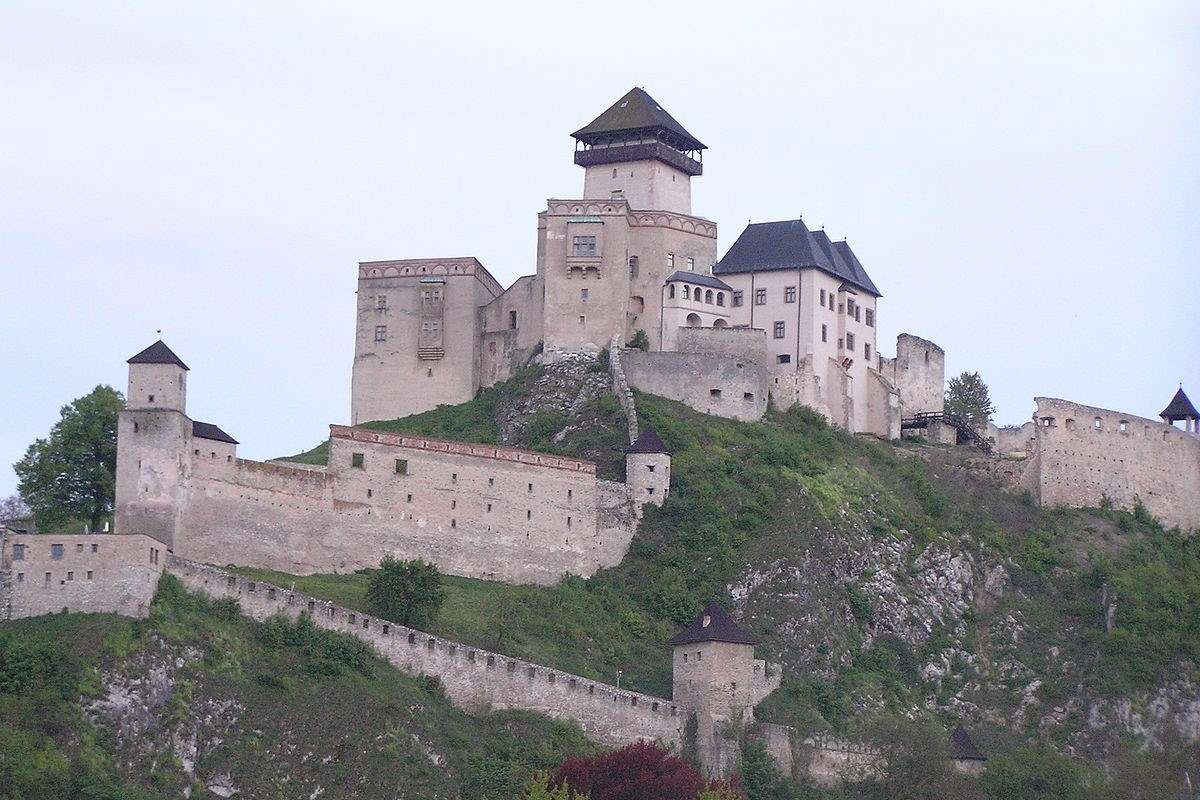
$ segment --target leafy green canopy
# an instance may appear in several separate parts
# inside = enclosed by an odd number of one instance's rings
[[[124,405],[122,394],[108,386],[102,385],[60,410],[61,418],[52,428],[48,437],[34,442],[14,468],[18,476],[20,494],[33,511],[39,529],[45,530],[59,527],[73,519],[87,520],[92,529],[99,528],[105,517],[112,512],[115,493],[115,475],[117,444],[117,418]]]
[[[371,607],[380,617],[412,627],[427,628],[446,598],[440,573],[435,566],[421,560],[399,561],[389,555],[384,558],[378,571],[373,574],[367,593],[367,599]]]
[[[991,400],[988,387],[983,381],[978,372],[964,372],[960,375],[949,380],[944,407],[945,413],[965,419],[975,428],[984,428],[992,419],[995,409]]]

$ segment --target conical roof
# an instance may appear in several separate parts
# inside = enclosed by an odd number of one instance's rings
[[[1185,419],[1200,418],[1200,414],[1184,392],[1180,387],[1167,407],[1161,412],[1160,417],[1169,421],[1173,421]]]
[[[669,453],[657,432],[652,426],[646,425],[635,440],[625,451],[625,453],[645,453],[649,454],[654,453]]]
[[[703,612],[688,626],[673,637],[669,642],[672,646],[713,641],[752,645],[756,643],[756,639],[733,620],[721,605],[715,602],[710,602],[705,605]]]
[[[705,145],[693,136],[646,92],[639,87],[635,87],[587,125],[572,134],[575,139],[591,144],[619,133],[649,132],[653,131],[667,134],[664,138],[683,151],[706,149]]]
[[[185,370],[190,370],[185,363],[160,339],[151,345],[127,360],[128,364],[173,364]]]
[[[950,736],[950,749],[954,758],[958,760],[973,760],[982,761],[987,760],[978,748],[973,740],[963,726],[960,724],[955,727]]]

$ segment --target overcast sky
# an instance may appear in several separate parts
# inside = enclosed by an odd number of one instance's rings
[[[583,189],[569,134],[640,84],[709,148],[693,193],[694,212],[718,222],[722,254],[747,222],[802,217],[851,244],[880,290],[880,351],[889,356],[901,330],[933,339],[947,350],[948,375],[978,369],[991,388],[1000,424],[1025,422],[1042,394],[1154,417],[1182,381],[1200,403],[1200,3],[1184,2],[832,3],[552,3],[56,3],[0,3],[0,367],[0,497],[16,489],[10,465],[57,420],[59,407],[103,382],[125,389],[127,358],[162,335],[190,367],[188,412],[233,433],[246,457],[267,458],[307,449],[348,418],[357,260],[475,255],[505,284],[534,270],[536,216],[548,197],[576,197]]]

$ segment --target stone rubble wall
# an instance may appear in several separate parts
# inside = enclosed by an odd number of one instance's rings
[[[636,409],[631,388],[627,380],[622,363],[622,347],[619,335],[614,335],[610,341],[609,352],[609,363],[613,390],[627,418],[627,430],[629,441],[632,445],[638,435],[638,423]]]
[[[629,384],[642,391],[680,402],[702,413],[742,421],[757,421],[765,415],[772,383],[770,373],[760,363],[746,359],[709,353],[645,352],[628,350],[623,353],[622,366]]]

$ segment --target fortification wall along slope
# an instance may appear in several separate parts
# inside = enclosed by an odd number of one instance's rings
[[[86,534],[77,535],[4,535],[0,541],[0,607],[6,620],[63,612],[114,613],[137,618],[145,617],[157,585],[166,551],[161,542],[144,535]]]
[[[630,385],[639,390],[678,401],[702,413],[743,421],[761,420],[766,411],[771,382],[769,373],[762,365],[747,359],[712,354],[669,352],[643,352],[627,349],[622,355],[622,365]]]
[[[528,662],[475,648],[362,614],[315,598],[172,556],[167,569],[181,580],[187,589],[214,599],[227,598],[237,600],[244,614],[261,621],[278,614],[293,619],[308,611],[315,625],[354,636],[369,645],[396,667],[411,674],[439,677],[449,698],[460,707],[475,712],[502,709],[530,710],[553,718],[577,721],[590,738],[613,747],[644,739],[679,744],[686,715],[670,700],[632,692]]]
[[[750,360],[765,366],[770,364],[765,331],[761,329],[746,327],[681,327],[677,333],[677,348],[679,352],[688,353],[714,354]]]
[[[328,469],[322,471],[255,462],[196,459],[185,485],[176,553],[208,563],[237,563],[302,574],[375,567],[385,555],[428,560],[450,574],[523,583],[551,584],[567,573],[586,576],[622,560],[635,526],[626,485],[597,481],[593,463],[500,447],[468,444],[333,426]]]
[[[1200,445],[1200,439],[1161,422],[1058,399],[1035,397],[1037,494],[1043,505],[1099,506],[1105,496],[1119,507],[1130,508],[1140,499],[1150,513],[1168,525],[1190,530],[1200,528]]]

